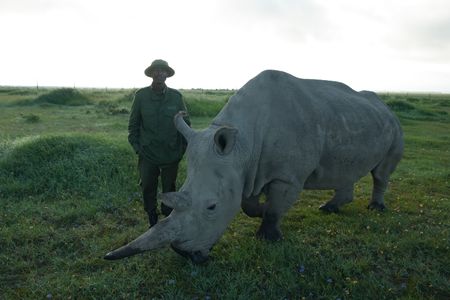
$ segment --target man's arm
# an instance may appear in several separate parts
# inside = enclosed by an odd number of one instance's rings
[[[136,154],[138,154],[140,150],[140,144],[139,140],[140,134],[141,119],[140,108],[139,102],[136,93],[135,95],[130,114],[128,126],[128,140],[131,145],[133,148]]]

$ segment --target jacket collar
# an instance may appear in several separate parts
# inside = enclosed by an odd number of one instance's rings
[[[167,91],[167,85],[164,85],[164,87],[162,91],[162,95],[165,95]],[[154,90],[153,91],[152,85],[149,86],[150,90],[156,94],[161,94],[159,93]]]

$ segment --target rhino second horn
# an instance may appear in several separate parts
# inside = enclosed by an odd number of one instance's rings
[[[176,240],[180,232],[180,226],[178,226],[178,222],[174,220],[169,216],[158,223],[143,234],[128,244],[110,252],[105,255],[103,259],[110,260],[115,260],[120,259],[134,255],[146,251],[155,249],[160,248],[171,243]]]
[[[172,192],[162,193],[161,196],[161,201],[166,205],[176,210],[180,211],[184,211],[191,207],[191,199],[188,193],[183,191],[184,192]]]
[[[184,111],[180,111],[175,115],[174,119],[174,123],[176,128],[184,137],[187,140],[188,144],[192,137],[195,133],[195,132],[185,121],[183,117],[184,116],[188,114]]]

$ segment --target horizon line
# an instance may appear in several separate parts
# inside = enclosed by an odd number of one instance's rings
[[[68,86],[60,85],[62,86],[45,85],[41,86],[37,85],[33,86],[29,85],[0,85],[0,89],[7,88],[17,88],[38,89],[42,88],[44,89],[48,88],[49,89],[68,88],[77,89],[82,89],[115,90],[125,90],[130,89],[128,90],[138,89],[142,87],[111,87],[89,86]],[[374,92],[379,93],[385,93],[408,94],[438,94],[445,95],[450,94],[450,90],[448,91],[436,91],[402,90],[373,90]],[[204,88],[199,87],[195,88],[175,88],[181,90],[208,90],[235,91],[240,90],[235,88]]]

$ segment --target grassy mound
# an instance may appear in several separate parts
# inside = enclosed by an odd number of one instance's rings
[[[45,103],[61,105],[74,106],[79,106],[92,104],[92,101],[85,95],[79,91],[75,89],[69,88],[60,88],[62,89],[57,89],[45,94],[39,96],[31,102],[39,104]]]
[[[62,135],[58,136],[48,136],[38,137],[10,146],[4,153],[0,161],[0,198],[17,197],[21,199],[31,196],[41,197],[45,199],[62,198],[70,196],[93,197],[104,197],[113,193],[118,193],[122,196],[125,191],[123,189],[135,187],[135,178],[134,174],[135,164],[130,148],[120,147],[105,139],[79,135],[77,136]]]

